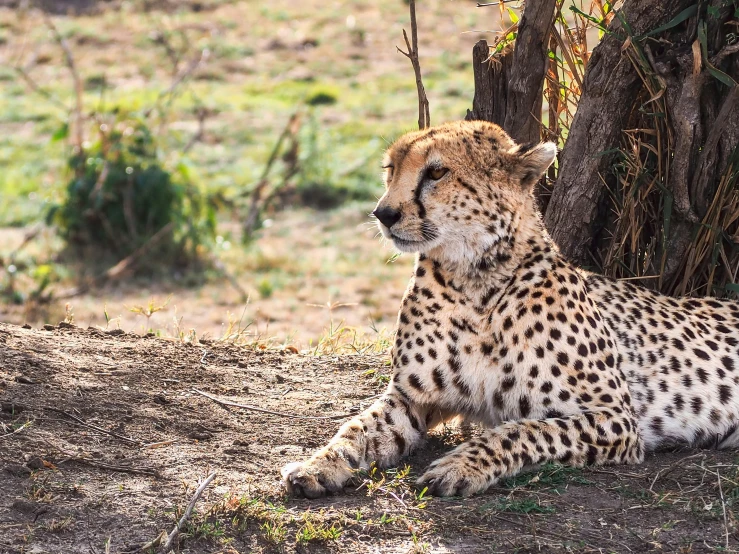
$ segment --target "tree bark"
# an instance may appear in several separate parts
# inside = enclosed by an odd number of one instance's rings
[[[474,97],[472,110],[467,110],[466,120],[482,120],[492,122],[503,128],[505,124],[507,101],[507,88],[510,77],[511,67],[513,59],[512,50],[508,49],[498,56],[491,59],[489,46],[486,40],[481,40],[473,47]]]
[[[472,111],[468,110],[466,118],[490,121],[499,125],[518,143],[538,143],[541,135],[542,90],[548,61],[548,39],[554,19],[556,0],[528,0],[519,24],[514,49],[509,47],[500,54],[491,59],[488,44],[483,40],[478,42],[473,49],[473,67],[475,82],[475,94]]]
[[[541,135],[542,91],[548,60],[549,34],[554,21],[556,0],[528,0],[521,18],[513,54],[512,66],[507,91],[506,119],[503,127],[517,143],[539,143]]]
[[[633,101],[643,84],[631,62],[622,54],[626,33],[619,18],[615,18],[608,33],[594,50],[587,66],[582,93],[568,139],[561,154],[559,174],[544,219],[547,228],[563,254],[576,263],[591,264],[589,254],[599,233],[605,222],[605,216],[599,213],[607,194],[603,179],[614,160],[614,155],[607,153],[619,146],[621,135],[630,114],[635,108]],[[691,0],[626,0],[621,12],[633,35],[640,35],[669,21],[690,4]]]

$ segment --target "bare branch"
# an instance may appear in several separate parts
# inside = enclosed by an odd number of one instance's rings
[[[171,551],[174,547],[180,532],[191,515],[192,512],[197,501],[208,486],[216,476],[215,472],[207,477],[199,486],[189,503],[183,515],[177,523],[175,527],[169,535],[161,550],[162,554],[165,554]]]
[[[410,0],[411,39],[410,43],[407,34],[403,29],[403,36],[406,44],[407,52],[402,51],[400,48],[397,48],[399,52],[410,59],[415,73],[418,98],[419,117],[418,122],[419,129],[423,130],[430,126],[430,121],[429,104],[423,84],[422,79],[418,51],[417,26],[415,8],[415,0]]]
[[[185,154],[198,142],[202,140],[205,134],[205,123],[207,118],[210,114],[206,108],[202,107],[197,110],[198,128],[195,134],[191,138],[183,149],[181,153]]]
[[[23,67],[17,66],[14,69],[21,79],[27,84],[30,89],[43,97],[52,104],[60,108],[66,112],[70,110],[64,103],[54,96],[47,90],[40,86],[30,75],[30,69],[36,64],[36,56],[34,56],[30,62]]]
[[[83,84],[78,72],[74,58],[70,48],[66,40],[59,32],[51,17],[42,10],[42,14],[45,23],[52,33],[56,41],[64,53],[65,61],[73,80],[75,95],[75,106],[74,110],[75,126],[75,145],[79,152],[82,152],[83,140],[83,127],[84,123],[83,106]]]
[[[174,224],[173,222],[169,222],[153,235],[147,241],[131,254],[101,274],[93,278],[91,283],[84,283],[79,286],[59,291],[58,293],[53,293],[45,300],[50,300],[52,296],[57,300],[75,297],[85,293],[92,286],[98,286],[110,280],[117,279],[127,270],[131,268],[138,262],[140,258],[146,254],[172,231]]]
[[[227,400],[223,400],[197,389],[193,388],[192,391],[205,397],[221,405],[234,407],[238,408],[292,419],[315,420],[329,420],[346,418],[353,414],[341,414],[329,416],[306,416],[273,411],[254,406],[237,403]]]

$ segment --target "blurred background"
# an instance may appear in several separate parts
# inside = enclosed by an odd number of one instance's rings
[[[397,257],[379,238],[367,215],[382,192],[380,169],[382,152],[398,135],[416,127],[417,105],[415,82],[410,62],[395,49],[403,44],[402,28],[410,29],[407,3],[401,0],[363,2],[287,1],[108,1],[76,0],[30,2],[1,0],[0,11],[0,321],[37,326],[62,321],[177,337],[231,337],[253,343],[289,344],[301,349],[324,346],[371,344],[383,347],[412,267],[412,256]],[[463,118],[473,98],[472,47],[482,37],[498,36],[516,17],[516,9],[479,8],[471,1],[428,0],[417,4],[421,65],[434,123]]]

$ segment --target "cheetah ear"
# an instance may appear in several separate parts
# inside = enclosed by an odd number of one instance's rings
[[[557,148],[555,144],[551,142],[547,142],[534,145],[517,145],[507,152],[514,156],[514,164],[512,172],[513,176],[519,179],[523,188],[530,189],[539,179],[545,172],[555,159],[557,154]]]

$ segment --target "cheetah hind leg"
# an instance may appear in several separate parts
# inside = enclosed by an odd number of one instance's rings
[[[433,462],[416,484],[421,488],[427,487],[429,493],[435,496],[467,496],[483,491],[503,478],[516,475],[526,468],[536,467],[551,461],[577,467],[592,465],[623,463],[638,463],[643,460],[644,449],[636,430],[635,421],[632,416],[607,412],[586,412],[578,415],[541,420],[524,420],[507,423],[485,431],[480,436],[467,441],[458,446],[448,454]]]

